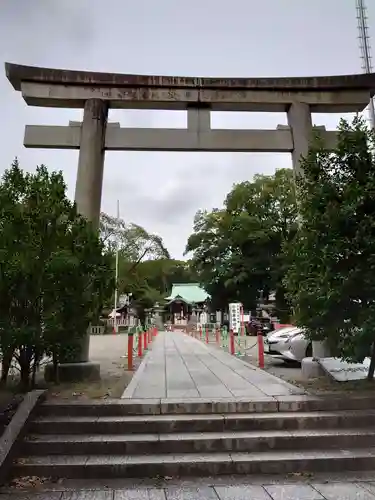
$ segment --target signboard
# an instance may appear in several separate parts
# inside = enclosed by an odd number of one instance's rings
[[[241,322],[241,312],[242,304],[240,303],[232,303],[230,304],[229,305],[229,328],[233,330],[234,333],[238,333],[240,332]]]

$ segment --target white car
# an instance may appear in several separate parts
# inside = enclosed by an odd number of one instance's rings
[[[312,350],[311,343],[304,335],[303,329],[296,327],[286,327],[274,331],[267,335],[265,342],[265,354],[281,359],[287,362],[301,362],[306,357],[312,356]]]

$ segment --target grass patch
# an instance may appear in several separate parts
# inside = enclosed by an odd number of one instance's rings
[[[293,381],[291,378],[290,382],[304,389],[313,394],[335,393],[339,394],[342,393],[354,395],[366,395],[368,396],[375,395],[375,380],[370,381],[366,379],[362,380],[343,382],[338,382],[326,376],[315,378],[316,379]]]

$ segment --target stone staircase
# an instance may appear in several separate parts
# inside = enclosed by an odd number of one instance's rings
[[[121,400],[87,403],[75,402],[43,403],[29,425],[29,431],[21,447],[20,456],[14,463],[13,476],[34,476],[58,478],[102,478],[180,476],[230,474],[278,473],[356,470],[375,470],[375,399],[358,398],[343,400],[332,398],[322,400],[304,397],[290,398],[280,402],[213,402],[138,403]]]

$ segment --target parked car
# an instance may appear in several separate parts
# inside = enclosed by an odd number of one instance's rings
[[[246,323],[246,335],[250,336],[254,336],[258,335],[259,331],[261,331],[263,336],[267,335],[274,330],[274,326],[269,318],[255,317],[250,319],[250,321]]]
[[[312,343],[305,337],[303,329],[296,327],[287,327],[285,328],[281,328],[267,335],[265,342],[265,354],[281,359],[287,362],[301,362],[303,358],[312,356]]]

